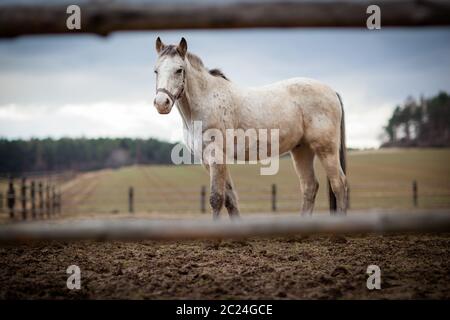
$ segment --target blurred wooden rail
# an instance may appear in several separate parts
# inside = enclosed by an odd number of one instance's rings
[[[238,221],[231,221],[227,218],[222,221],[203,220],[166,220],[132,219],[63,221],[50,223],[38,222],[25,222],[17,224],[8,224],[0,226],[0,243],[10,243],[19,241],[54,240],[70,241],[79,240],[169,240],[213,239],[300,235],[319,234],[383,233],[394,232],[450,232],[450,211],[428,211],[419,213],[396,212],[386,213],[361,213],[344,216],[315,215],[306,217],[279,217],[243,218]]]
[[[30,34],[89,33],[105,35],[115,31],[178,29],[254,28],[263,27],[366,27],[367,7],[373,4],[380,6],[382,27],[393,26],[417,26],[450,25],[450,2],[442,0],[433,0],[411,1],[406,0],[354,1],[350,0],[320,1],[305,0],[307,1],[270,1],[258,2],[254,1],[212,2],[199,2],[185,3],[165,1],[150,2],[126,2],[86,1],[79,4],[81,11],[81,31],[71,31],[66,28],[67,6],[74,3],[69,1],[65,4],[44,1],[40,4],[8,4],[0,5],[0,37],[11,37]]]

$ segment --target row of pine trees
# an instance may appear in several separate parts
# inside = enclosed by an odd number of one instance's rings
[[[38,172],[74,170],[92,170],[104,168],[111,168],[134,164],[168,164],[172,162],[170,157],[173,144],[152,139],[142,139],[120,138],[115,139],[107,138],[90,139],[84,138],[74,138],[49,139],[14,140],[0,139],[0,173],[4,174],[30,172]]]
[[[412,97],[407,98],[404,104],[396,107],[384,130],[388,140],[381,147],[446,147],[450,146],[450,95],[445,92],[441,92],[435,96],[428,98],[421,97],[418,101]]]

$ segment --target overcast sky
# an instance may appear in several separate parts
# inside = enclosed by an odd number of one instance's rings
[[[107,38],[92,36],[52,36],[24,37],[12,40],[0,40],[0,136],[11,138],[49,137],[105,137],[154,137],[165,140],[176,141],[182,138],[182,121],[175,107],[170,115],[158,115],[152,104],[155,89],[153,67],[155,60],[154,41],[159,34],[165,43],[176,43],[183,35],[187,40],[190,51],[198,54],[209,68],[220,67],[231,80],[243,86],[257,86],[296,76],[314,78],[329,84],[342,95],[346,111],[348,146],[353,147],[378,147],[382,128],[396,104],[401,103],[409,95],[434,95],[440,90],[450,91],[450,28],[402,29],[386,29],[376,31],[353,29],[284,29],[213,31],[192,31],[117,33]]]

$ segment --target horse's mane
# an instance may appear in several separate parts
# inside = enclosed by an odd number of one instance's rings
[[[220,77],[224,79],[229,81],[229,80],[221,70],[216,68],[212,69],[208,69],[204,66],[203,62],[200,57],[190,52],[187,52],[186,56],[189,61],[194,68],[201,69],[205,69],[213,76]],[[179,51],[178,53],[177,48],[175,45],[166,45],[160,54],[160,56],[168,55],[170,56],[179,55]]]
[[[208,70],[210,74],[214,76],[221,77],[224,79],[229,81],[229,80],[221,70],[217,68],[213,69]]]

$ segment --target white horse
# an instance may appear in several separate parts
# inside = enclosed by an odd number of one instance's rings
[[[279,129],[279,154],[290,152],[299,178],[303,199],[302,213],[311,215],[319,185],[315,175],[313,163],[315,156],[319,158],[326,172],[330,187],[330,210],[345,214],[347,207],[347,185],[345,173],[345,135],[343,106],[340,96],[331,88],[317,81],[303,78],[295,78],[256,88],[242,88],[227,79],[219,69],[207,70],[199,57],[187,51],[187,42],[183,37],[178,45],[165,45],[158,36],[156,43],[158,57],[155,68],[156,78],[156,93],[154,104],[160,114],[169,114],[175,102],[183,119],[185,129],[189,132],[194,121],[202,121],[204,131],[211,128],[220,129],[225,137],[225,129]],[[203,159],[204,166],[209,170],[211,191],[210,200],[214,218],[218,217],[224,204],[231,218],[239,216],[238,202],[230,174],[225,164],[217,163],[208,159]]]

